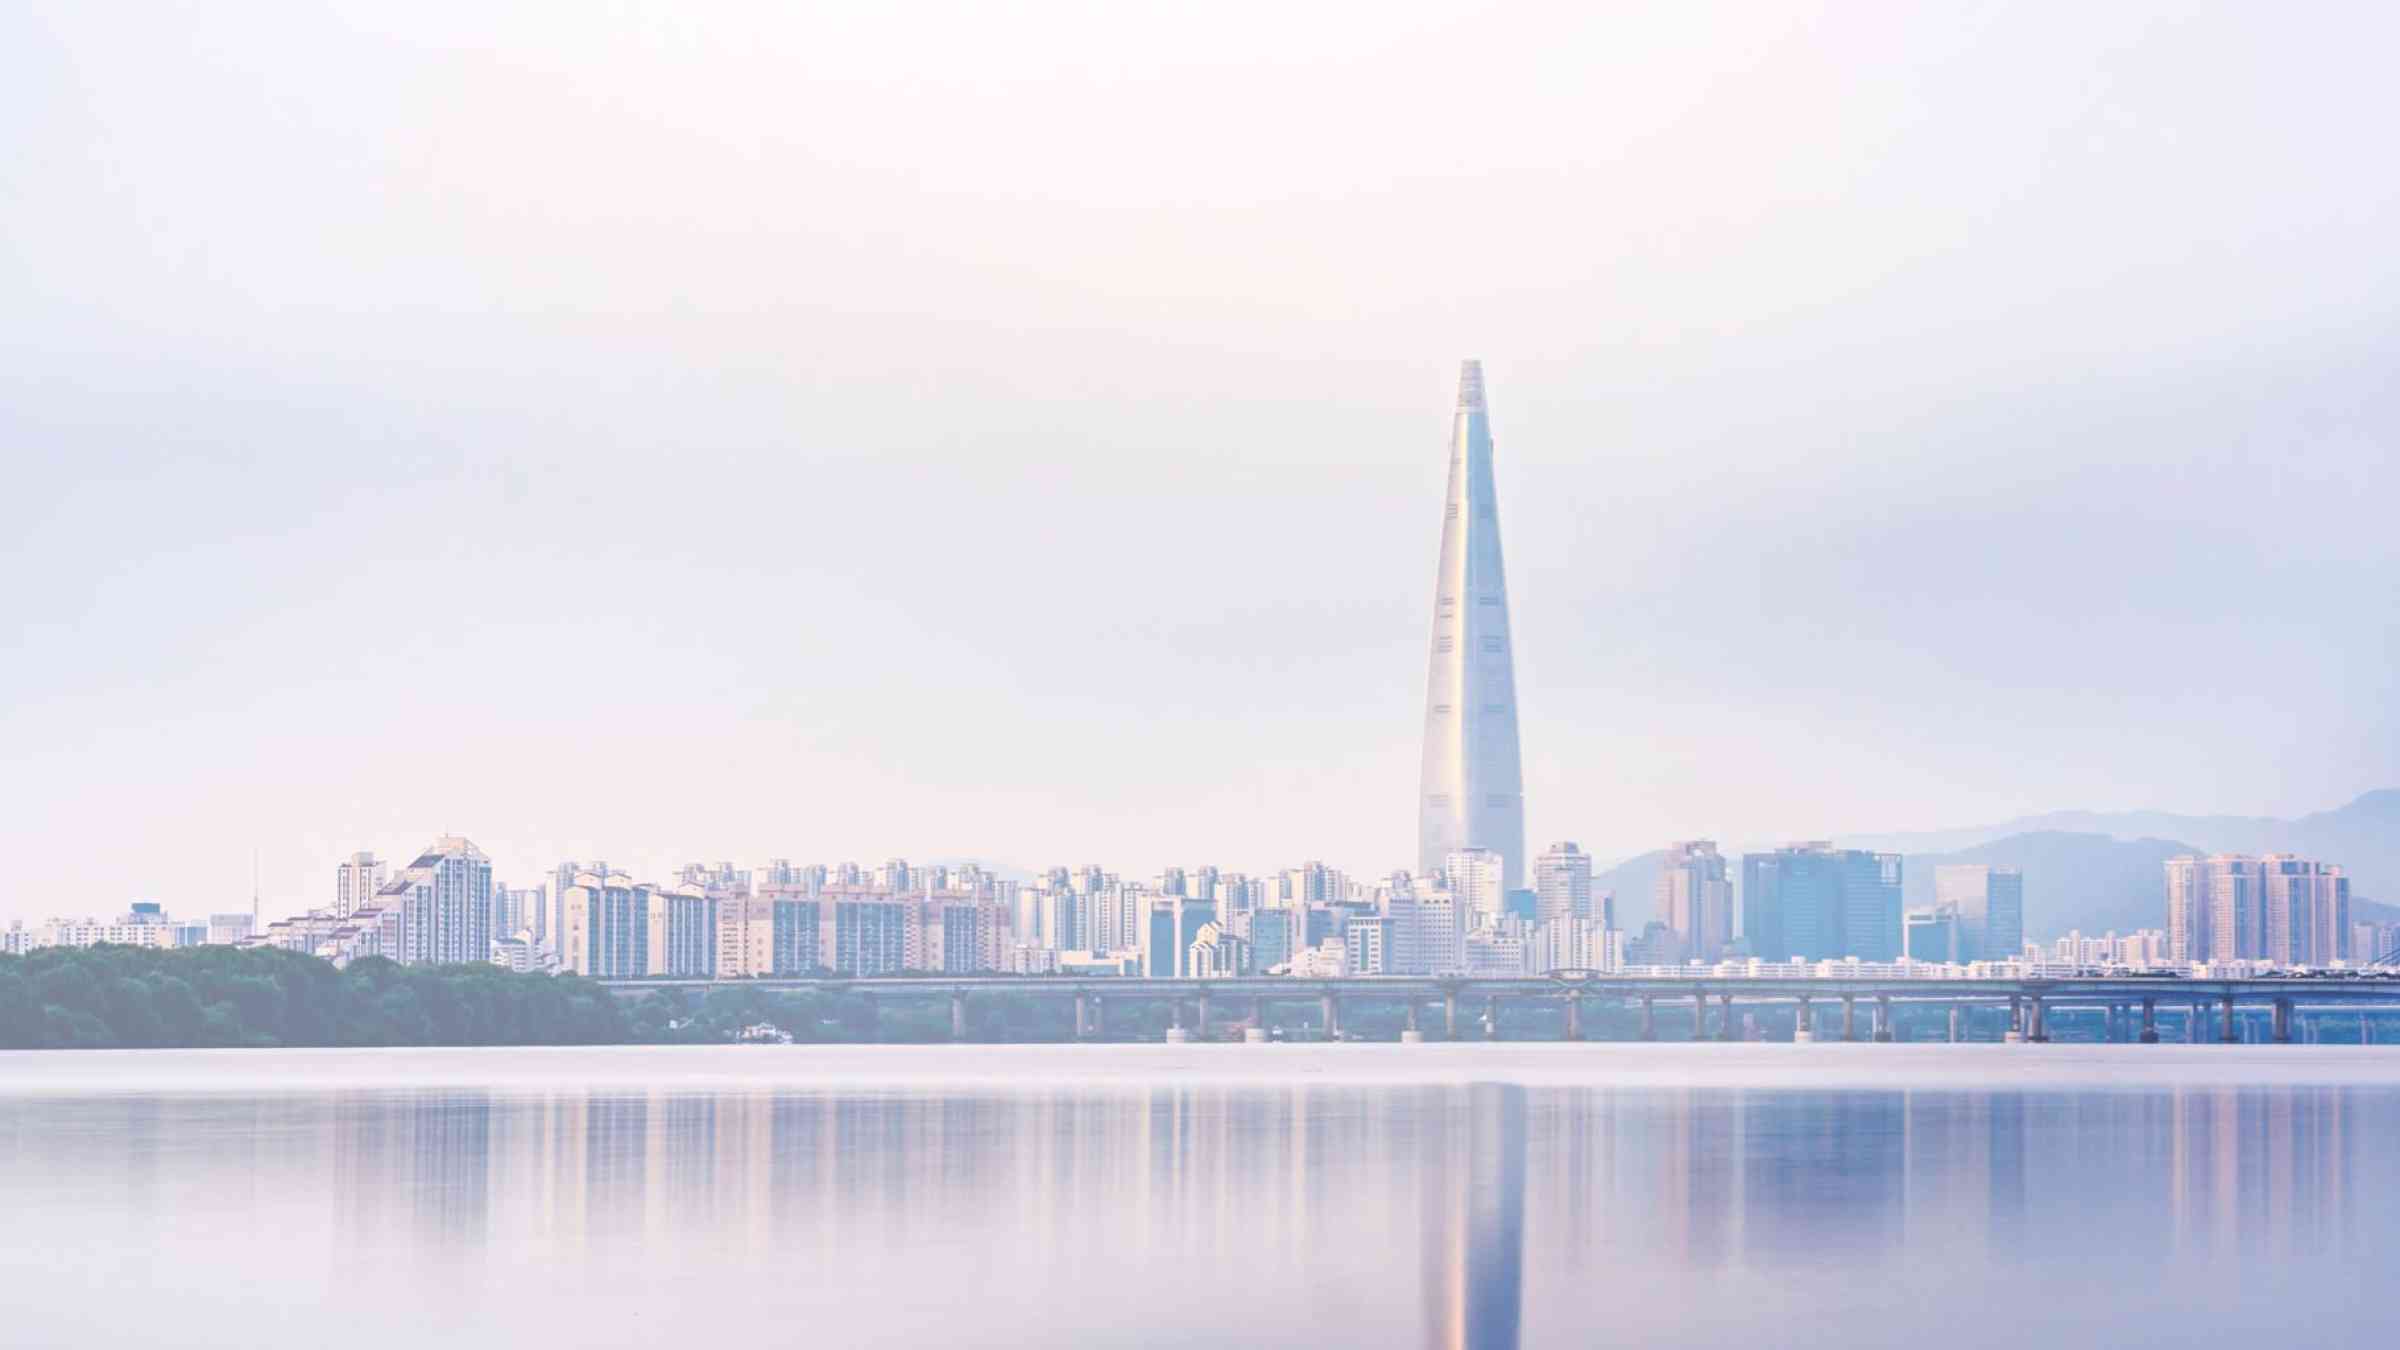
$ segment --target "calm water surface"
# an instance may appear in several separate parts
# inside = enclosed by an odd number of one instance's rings
[[[2314,1047],[1726,1046],[907,1047],[0,1054],[0,1342],[18,1346],[808,1345],[813,1346],[1961,1346],[2371,1344],[2400,1330],[2385,1272],[2400,1249],[2400,1051]]]

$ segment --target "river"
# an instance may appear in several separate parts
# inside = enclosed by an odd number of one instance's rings
[[[2400,1331],[2383,1271],[2400,1244],[2400,1052],[2355,1046],[1461,1045],[790,1047],[0,1053],[0,1339],[13,1346],[1059,1346],[1486,1347],[1614,1345],[1915,1347],[2232,1346],[2292,1338],[2362,1346]]]

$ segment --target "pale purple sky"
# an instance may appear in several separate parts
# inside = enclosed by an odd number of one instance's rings
[[[443,830],[476,838],[517,883],[568,854],[659,871],[682,859],[948,857],[1268,869],[1317,855],[1364,874],[1406,865],[1448,404],[1459,357],[1488,363],[1515,620],[1532,844],[1572,837],[1610,859],[1689,834],[1744,840],[1940,827],[2068,806],[2296,814],[2400,781],[2394,506],[2400,482],[2400,178],[2389,170],[2400,13],[2386,6],[1130,7],[356,5],[283,9],[19,3],[0,12],[0,424],[12,513],[0,570],[0,826],[13,866],[0,917],[112,911],[141,896],[193,914],[246,902],[255,847],[271,910],[322,900],[350,848],[404,856]]]

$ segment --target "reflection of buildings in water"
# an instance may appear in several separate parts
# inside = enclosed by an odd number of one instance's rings
[[[1527,1186],[1527,1110],[1525,1089],[1513,1085],[1474,1085],[1455,1095],[1464,1098],[1440,1115],[1445,1127],[1429,1138],[1418,1162],[1424,1188],[1424,1209],[1420,1220],[1424,1257],[1425,1341],[1430,1350],[1514,1350],[1519,1345]]]
[[[2175,1249],[2196,1255],[2289,1257],[2296,1251],[2322,1250],[2354,1238],[2354,1215],[2348,1201],[2354,1183],[2354,1107],[2349,1089],[2298,1085],[2286,1088],[2177,1089],[2168,1106],[2169,1157],[2166,1172]]]
[[[525,1096],[356,1094],[324,1099],[285,1165],[326,1174],[342,1251],[413,1242],[450,1258],[503,1244],[538,1244],[568,1261],[605,1244],[692,1260],[773,1261],[779,1280],[841,1279],[834,1252],[998,1265],[1025,1291],[1121,1293],[1108,1273],[1138,1266],[1274,1287],[1282,1313],[1328,1327],[1420,1322],[1429,1345],[1513,1346],[1521,1336],[1528,1250],[1545,1271],[1535,1302],[1601,1320],[1618,1300],[1693,1298],[1677,1272],[1885,1265],[1895,1258],[1999,1264],[2139,1242],[2164,1253],[2309,1255],[2355,1238],[2347,1192],[2359,1181],[2358,1106],[2347,1089],[2296,1087],[2102,1093],[1544,1090],[1319,1086],[1283,1089],[1142,1086],[1096,1090],[1080,1086],[959,1097],[936,1090],[814,1095],[763,1091]],[[1418,1232],[1422,1308],[1391,1302],[1389,1260]]]
[[[1643,1110],[1626,1102],[1611,1113],[1652,1122],[1650,1146],[1643,1155],[1650,1184],[1647,1200],[1656,1217],[1651,1240],[1653,1251],[1682,1265],[1715,1270],[1736,1262],[1744,1237],[1745,1158],[1750,1118],[1748,1093],[1676,1089]]]
[[[491,1209],[494,1146],[492,1101],[483,1091],[424,1090],[402,1093],[336,1093],[326,1101],[337,1246],[346,1251],[387,1244],[408,1245],[424,1251],[454,1251],[485,1238]]]
[[[1900,1094],[1903,1125],[1901,1238],[1912,1251],[1937,1253],[1945,1260],[1986,1260],[2007,1254],[2024,1236],[2027,1109],[2024,1095],[2016,1092],[1914,1091]]]
[[[1897,1092],[1754,1091],[1743,1094],[1746,1139],[1741,1194],[1744,1253],[1752,1261],[1782,1265],[1809,1266],[1851,1262],[1895,1249],[1904,1239],[1905,1094]]]

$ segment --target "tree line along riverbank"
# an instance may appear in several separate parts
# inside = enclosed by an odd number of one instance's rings
[[[487,964],[405,966],[380,958],[366,958],[339,969],[315,957],[277,950],[206,947],[162,949],[104,945],[0,956],[0,1049],[659,1044],[723,1044],[764,1029],[799,1042],[933,1042],[951,1039],[947,1003],[932,990],[923,1004],[888,1000],[879,1008],[859,994],[727,987],[701,992],[673,988],[622,999],[593,981],[572,975],[520,974]],[[973,1040],[1072,1040],[1072,1015],[1064,1000],[1000,994],[977,996],[969,1021]],[[1160,1008],[1126,1020],[1120,1035],[1163,1034],[1167,1014]]]

